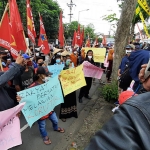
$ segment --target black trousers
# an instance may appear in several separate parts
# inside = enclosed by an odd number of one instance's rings
[[[90,88],[91,88],[92,82],[92,78],[90,77],[86,77],[85,76],[86,84],[88,84],[80,89],[79,98],[80,99],[84,96],[88,96]]]

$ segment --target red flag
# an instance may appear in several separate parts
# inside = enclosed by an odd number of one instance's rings
[[[107,45],[107,41],[105,36],[104,34],[102,42],[103,46],[106,46]]]
[[[77,35],[76,31],[74,31],[73,41],[72,42],[72,46],[75,46],[77,42],[77,37],[76,39]]]
[[[77,45],[80,46],[81,46],[81,39],[80,28],[80,24],[78,24],[77,39]]]
[[[32,42],[35,44],[36,33],[35,30],[34,22],[32,12],[32,10],[30,6],[30,0],[27,0],[27,25],[28,35]]]
[[[1,20],[0,31],[0,46],[1,46],[9,50],[11,53],[14,59],[15,58],[18,56],[18,51],[14,48],[16,48],[15,45],[16,45],[15,40],[11,34],[11,27],[9,21],[8,12],[6,10],[7,10],[7,6],[6,5],[6,9],[3,16],[3,19]],[[12,43],[10,42],[13,41]]]
[[[23,50],[25,53],[27,49],[27,47],[24,34],[23,28],[19,12],[18,7],[16,1],[17,0],[9,0],[10,16],[10,23],[12,28],[11,29],[11,34],[13,38],[12,37],[13,41],[10,43],[14,42],[15,39],[16,46],[18,51]]]
[[[80,39],[81,37],[80,42],[80,46],[82,46],[84,41],[84,26],[83,29],[80,35]]]
[[[48,54],[50,52],[50,48],[49,47],[47,38],[44,26],[41,15],[39,13],[40,21],[40,34],[38,42],[38,47],[39,45],[41,49],[44,54]]]
[[[59,35],[58,39],[60,43],[60,46],[63,47],[64,45],[64,31],[62,19],[62,11],[60,12],[59,25]]]
[[[90,42],[89,34],[88,33],[88,38],[86,42],[86,47],[91,47]]]

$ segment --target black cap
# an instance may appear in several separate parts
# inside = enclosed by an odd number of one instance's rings
[[[44,68],[41,66],[40,65],[37,69],[37,74],[42,74],[47,75],[46,72],[45,68]]]

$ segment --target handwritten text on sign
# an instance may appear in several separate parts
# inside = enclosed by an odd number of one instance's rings
[[[101,79],[101,78],[103,74],[103,70],[102,69],[97,67],[93,65],[87,61],[84,61],[83,64],[83,68],[84,76],[87,77],[91,77],[99,79]]]
[[[61,65],[54,65],[48,66],[48,68],[49,72],[53,73],[52,77],[58,76],[63,69],[64,68],[64,64],[59,64]]]
[[[83,71],[83,65],[78,66],[80,67],[73,68],[66,70],[61,71],[61,79],[60,77],[62,88],[63,88],[63,92],[65,96],[82,87],[86,85],[86,84]]]
[[[106,51],[106,48],[82,48],[85,50],[86,54],[88,50],[92,50],[94,54],[94,60],[95,62],[99,62],[104,63]]]
[[[54,109],[54,107],[58,105],[59,104],[64,102],[62,92],[60,85],[60,83],[58,79],[58,77],[53,77],[55,78],[51,78],[47,83],[37,86],[34,87],[20,92],[17,94],[20,95],[22,98],[21,103],[24,102],[26,102],[26,104],[22,110],[23,113],[27,121],[30,126],[31,127],[33,123],[42,117],[46,115]]]
[[[6,150],[18,145],[21,145],[22,143],[20,132],[20,121],[18,117],[15,115],[21,110],[25,103],[21,103],[23,104],[20,104],[13,108],[3,111],[0,112],[0,150]]]

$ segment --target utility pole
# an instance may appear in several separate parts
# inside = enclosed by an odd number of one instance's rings
[[[77,6],[75,4],[74,5],[72,0],[70,0],[70,4],[67,3],[67,5],[70,9],[70,14],[67,15],[70,15],[70,22],[71,24],[71,20],[73,13],[72,15],[72,10],[73,6]]]

